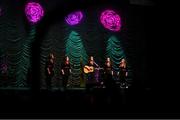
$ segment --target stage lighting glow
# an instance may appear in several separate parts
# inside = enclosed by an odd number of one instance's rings
[[[66,22],[70,25],[75,25],[79,24],[83,17],[83,13],[80,11],[75,11],[77,12],[73,12],[69,14],[69,15],[65,17]]]
[[[2,14],[2,9],[0,7],[0,17]]]
[[[44,15],[44,11],[42,7],[39,3],[34,2],[30,2],[26,4],[28,5],[25,6],[25,13],[28,20],[32,23],[36,23],[41,20],[41,19]]]
[[[100,20],[103,26],[107,29],[111,30],[112,31],[116,31],[114,32],[119,31],[120,31],[121,27],[121,18],[120,17],[115,11],[111,10],[106,10],[102,12],[100,18]]]
[[[2,74],[7,73],[7,68],[8,70],[7,65],[8,64],[2,64],[1,63],[0,68],[1,73],[4,73]]]

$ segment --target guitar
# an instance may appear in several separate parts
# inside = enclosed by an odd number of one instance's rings
[[[85,74],[90,73],[95,71],[93,70],[100,70],[104,68],[93,68],[95,67],[85,65],[84,68],[84,73],[87,73]]]
[[[89,73],[94,72],[94,67],[85,65],[83,71],[84,69],[84,73]]]

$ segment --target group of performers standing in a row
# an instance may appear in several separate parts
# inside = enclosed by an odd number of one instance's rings
[[[98,70],[103,69],[103,81],[97,81],[102,85],[103,85],[107,88],[113,87],[114,85],[113,75],[116,73],[113,72],[112,63],[110,59],[111,58],[106,58],[106,60],[103,68],[100,68],[100,67],[94,60],[93,56],[90,56],[89,60],[87,65],[81,65],[82,68],[83,66],[83,73],[81,74],[87,74],[87,78],[86,85],[87,88],[92,88],[97,85],[96,77],[95,72],[98,68]],[[51,81],[54,75],[54,61],[55,59],[54,54],[50,53],[50,54],[46,63],[45,68],[46,82],[48,89],[51,89]],[[67,86],[68,81],[69,77],[71,74],[71,66],[70,61],[68,56],[66,56],[63,61],[61,65],[60,71],[59,71],[62,76],[62,82],[63,88],[66,88]],[[122,86],[128,87],[127,84],[126,78],[128,74],[126,61],[123,57],[119,63],[119,72],[117,73],[120,82]]]

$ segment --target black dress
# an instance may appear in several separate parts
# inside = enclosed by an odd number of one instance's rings
[[[126,84],[126,76],[127,68],[123,67],[120,67],[119,78],[120,82],[124,84],[125,82]]]
[[[64,89],[65,88],[66,88],[70,74],[70,70],[71,68],[70,64],[68,64],[62,63],[61,68],[62,69],[64,70],[64,75],[62,74],[63,81],[62,81]]]
[[[113,87],[113,83],[112,74],[112,66],[109,66],[105,65],[104,68],[104,83],[106,87],[106,88],[110,88]]]
[[[53,64],[50,60],[46,62],[45,69],[46,81],[47,89],[51,89],[51,82],[52,78],[54,75],[54,62]],[[49,68],[50,73],[49,75],[48,70]]]

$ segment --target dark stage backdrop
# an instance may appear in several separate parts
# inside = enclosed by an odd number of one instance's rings
[[[153,15],[153,7],[146,7],[129,5],[127,1],[114,0],[108,1],[109,0],[90,1],[69,1],[63,0],[41,1],[40,2],[45,9],[45,17],[35,26],[29,25],[25,16],[24,11],[25,0],[1,0],[0,5],[2,12],[0,19],[0,50],[1,64],[7,66],[7,68],[1,77],[0,82],[1,88],[10,88],[14,87],[19,88],[25,88],[32,87],[37,88],[41,87],[42,88],[46,87],[45,80],[44,69],[47,56],[52,51],[55,55],[55,75],[52,81],[53,86],[57,87],[61,86],[61,77],[59,73],[60,65],[65,54],[65,42],[69,37],[71,32],[76,32],[81,40],[88,56],[93,55],[97,63],[102,67],[104,63],[107,43],[107,41],[111,36],[115,36],[120,41],[129,63],[131,74],[130,82],[136,83],[133,85],[150,86],[150,81],[148,80],[147,47],[148,40],[150,40],[154,34],[151,29],[154,25],[149,22],[154,22]],[[122,21],[122,27],[121,31],[116,33],[105,30],[99,21],[99,16],[102,11],[111,8],[121,15]],[[82,10],[84,13],[84,18],[81,24],[72,27],[67,25],[64,19],[65,15],[75,10]]]

